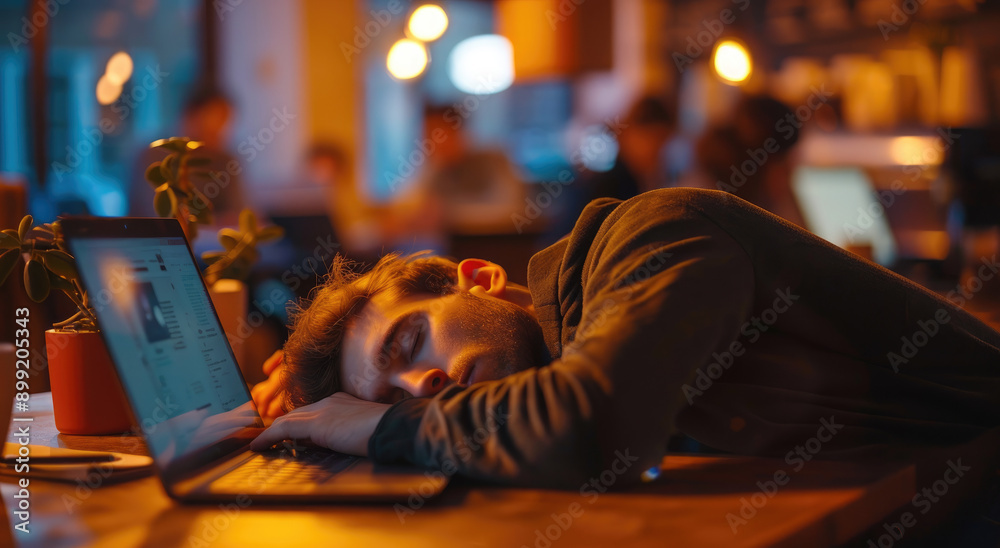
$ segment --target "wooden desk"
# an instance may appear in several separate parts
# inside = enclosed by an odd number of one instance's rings
[[[441,497],[416,510],[402,522],[391,505],[258,506],[252,503],[243,508],[222,508],[218,505],[186,506],[169,500],[155,477],[91,489],[87,486],[31,480],[31,533],[13,535],[18,545],[47,547],[91,545],[106,546],[423,546],[434,548],[445,546],[571,547],[582,546],[828,546],[844,542],[884,520],[895,509],[909,504],[916,487],[913,465],[859,465],[811,460],[797,473],[781,459],[672,456],[665,459],[666,469],[657,481],[620,492],[585,497],[576,491],[497,488],[453,482]],[[145,453],[143,442],[135,437],[90,437],[61,435],[54,429],[49,394],[32,395],[32,444],[73,448]],[[761,500],[757,481],[768,482],[779,469],[787,471],[791,479],[734,533],[726,514],[740,515],[742,501]],[[0,490],[9,519],[16,485],[2,482]]]

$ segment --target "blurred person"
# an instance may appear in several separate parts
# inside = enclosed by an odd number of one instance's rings
[[[364,263],[389,249],[408,249],[417,246],[441,249],[440,225],[441,207],[419,187],[412,185],[394,195],[385,203],[376,203],[365,196],[352,176],[348,157],[339,146],[319,142],[310,148],[306,155],[305,177],[310,183],[322,186],[325,192],[330,221],[346,254]]]
[[[785,456],[800,443],[818,437],[825,458],[885,457],[923,447],[964,443],[1000,425],[1000,334],[944,299],[882,267],[851,254],[729,193],[686,188],[655,190],[626,201],[605,198],[589,203],[569,236],[535,255],[528,266],[528,287],[508,282],[505,269],[486,260],[388,256],[364,276],[350,275],[338,259],[327,284],[297,312],[284,352],[267,361],[270,380],[252,390],[259,410],[281,416],[252,445],[259,450],[287,438],[309,440],[324,447],[385,462],[401,461],[493,482],[574,488],[613,466],[621,485],[632,483],[662,459],[671,440],[686,436],[717,450],[746,455]]]
[[[1000,251],[1000,170],[985,167],[1000,165],[1000,125],[982,127],[964,127],[951,130],[944,164],[953,188],[952,217],[960,226],[960,234],[956,235],[962,254],[962,265],[959,277],[960,286],[964,288],[981,285],[980,290],[992,301],[1000,300],[1000,290],[995,283],[987,283],[992,276],[983,270],[984,259],[997,256]]]
[[[443,226],[448,233],[467,234],[502,233],[513,230],[511,215],[524,209],[526,192],[525,185],[517,169],[502,150],[474,147],[464,127],[465,119],[452,107],[427,106],[424,112],[423,141],[433,148],[427,152],[423,171],[418,175],[416,186],[424,189],[441,205]]]
[[[227,151],[235,110],[231,101],[224,93],[213,87],[203,87],[196,90],[184,104],[178,132],[183,136],[202,142],[202,146],[193,155],[209,158],[210,163],[207,167],[211,180],[193,179],[193,184],[208,197],[212,204],[214,220],[216,225],[237,225],[240,211],[248,206],[241,177],[243,169],[239,159]],[[155,190],[145,179],[145,171],[149,165],[166,157],[168,152],[158,149],[151,149],[147,146],[141,154],[134,168],[129,195],[129,214],[133,216],[157,217],[153,204]]]
[[[805,225],[792,188],[793,151],[801,130],[789,122],[795,115],[784,103],[767,96],[745,96],[738,102],[732,115],[727,121],[709,127],[695,145],[698,173],[682,182],[683,186],[723,190],[737,195],[799,226]]]
[[[676,118],[675,111],[662,100],[654,96],[644,96],[632,104],[625,116],[617,138],[619,149],[611,170],[589,174],[582,182],[589,195],[587,201],[601,197],[609,197],[624,200],[650,190],[666,186],[662,162],[664,148],[675,132]]]

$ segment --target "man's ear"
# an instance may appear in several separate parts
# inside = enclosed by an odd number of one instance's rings
[[[480,259],[465,259],[458,264],[458,282],[460,290],[472,293],[483,293],[501,299],[505,298],[507,282],[507,274],[502,267],[494,263]]]

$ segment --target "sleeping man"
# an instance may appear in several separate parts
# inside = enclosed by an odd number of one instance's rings
[[[694,189],[663,189],[624,201],[602,198],[588,204],[569,236],[531,257],[527,287],[509,283],[502,267],[477,258],[454,262],[430,256],[388,257],[363,276],[349,276],[342,260],[335,261],[330,279],[296,315],[285,351],[264,365],[271,377],[253,390],[261,414],[280,417],[253,444],[259,450],[285,439],[307,439],[321,446],[386,462],[403,462],[500,483],[574,488],[610,467],[624,480],[634,481],[679,443],[739,454],[799,458],[850,456],[967,441],[1000,424],[1000,335],[950,302],[874,264],[850,254],[730,194]],[[995,258],[983,258],[982,280],[993,277],[1000,267]]]

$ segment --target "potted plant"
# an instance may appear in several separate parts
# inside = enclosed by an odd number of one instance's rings
[[[245,348],[248,292],[245,282],[253,266],[259,259],[258,244],[280,239],[284,233],[280,227],[274,226],[259,228],[255,214],[249,208],[240,212],[238,228],[221,228],[217,235],[222,251],[207,251],[200,256],[207,266],[202,274],[217,312],[238,363],[246,376],[251,374],[244,358]],[[154,207],[158,216],[178,218],[190,242],[197,237],[199,225],[210,225],[214,223],[211,200],[194,185],[195,179],[201,179],[207,183],[212,180],[207,168],[210,159],[194,154],[202,146],[200,142],[184,137],[172,137],[155,141],[149,147],[163,149],[169,153],[164,159],[153,163],[146,169],[145,178],[155,188]]]
[[[97,328],[95,313],[79,281],[74,259],[69,253],[57,222],[34,227],[33,217],[29,215],[22,219],[17,229],[6,229],[0,232],[0,285],[10,276],[19,262],[24,262],[23,275],[24,287],[29,298],[35,302],[43,302],[54,292],[62,292],[77,306],[77,312],[45,332],[47,358],[56,428],[62,433],[89,435],[121,433],[130,429],[131,423],[129,409],[109,355]]]

